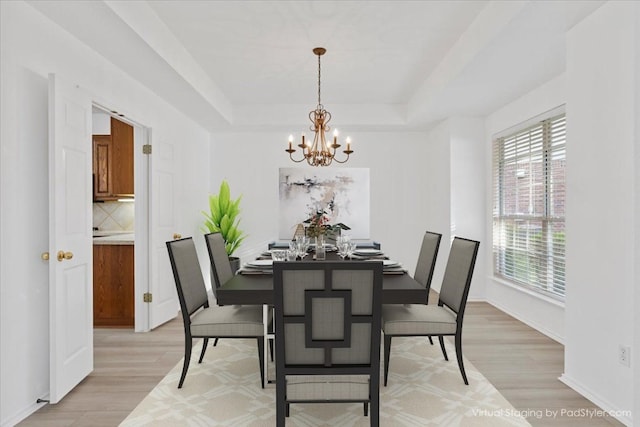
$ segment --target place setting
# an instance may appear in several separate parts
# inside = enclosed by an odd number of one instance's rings
[[[382,259],[386,258],[384,254],[381,250],[372,248],[358,248],[353,251],[353,257],[360,259],[375,258]]]
[[[273,259],[257,259],[245,263],[242,267],[237,273],[245,275],[250,274],[272,274],[273,270]]]
[[[407,272],[402,265],[402,264],[396,261],[387,259],[383,259],[385,260],[382,260],[383,264],[383,274],[387,275],[392,274],[396,274],[401,275],[406,273]]]

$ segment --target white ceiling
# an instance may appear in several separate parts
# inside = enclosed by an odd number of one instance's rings
[[[563,72],[565,65],[565,32],[601,5],[603,1],[268,1],[93,1],[31,1],[32,5],[68,31],[209,130],[306,126],[307,114],[317,104],[317,58],[311,50],[320,45],[328,50],[322,58],[322,102],[333,115],[334,124],[357,129],[425,129],[448,116],[483,116]]]

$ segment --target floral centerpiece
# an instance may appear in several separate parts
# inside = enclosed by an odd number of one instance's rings
[[[313,237],[328,238],[326,239],[335,241],[335,238],[340,235],[342,230],[349,230],[351,228],[342,223],[332,224],[331,225],[329,216],[325,209],[322,208],[312,211],[311,216],[303,222],[307,224],[306,229],[306,236]]]

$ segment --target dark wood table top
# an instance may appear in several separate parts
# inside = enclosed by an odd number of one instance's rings
[[[273,304],[273,274],[239,274],[214,291],[219,305],[254,305]],[[387,304],[423,304],[427,302],[427,292],[424,286],[417,282],[409,274],[383,274],[383,282],[382,303]]]

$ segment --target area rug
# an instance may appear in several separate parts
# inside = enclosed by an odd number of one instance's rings
[[[196,344],[188,373],[182,389],[177,388],[182,366],[181,360],[120,425],[124,427],[143,426],[216,426],[245,427],[275,426],[275,384],[268,384],[265,389],[260,388],[256,340],[226,339],[208,349],[202,364],[197,363],[201,343]],[[464,385],[455,358],[455,350],[447,340],[448,362],[444,360],[437,341],[433,346],[424,338],[407,337],[393,339],[388,387],[381,386],[380,426],[436,426],[526,426],[530,425],[471,363],[465,359],[465,366],[470,385]],[[308,427],[325,426],[356,427],[369,425],[369,418],[363,416],[363,404],[293,404],[286,425]],[[269,370],[270,380],[274,377],[273,366]]]

